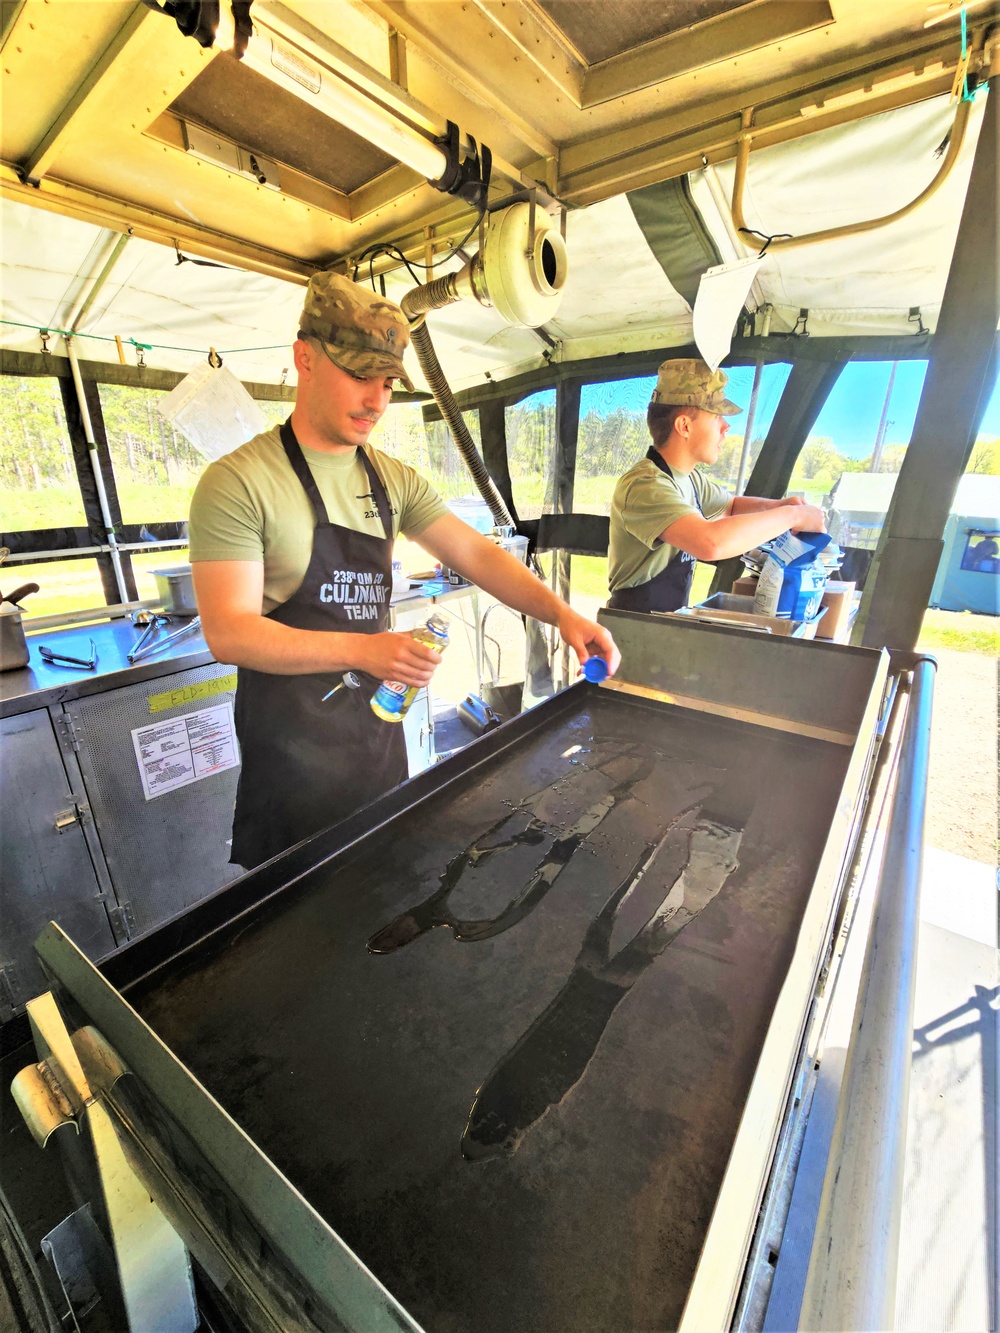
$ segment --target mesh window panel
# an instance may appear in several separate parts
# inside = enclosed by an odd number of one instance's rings
[[[554,512],[555,496],[554,476],[556,395],[554,389],[536,393],[505,410],[505,425],[508,457],[514,503],[522,519],[533,519]]]
[[[4,576],[0,585],[7,594],[13,593],[18,585],[35,581],[39,586],[39,592],[25,596],[22,606],[25,628],[30,631],[32,618],[103,607],[107,603],[96,558],[89,557],[60,561],[48,561],[40,563],[8,562],[3,569]]]
[[[479,495],[473,480],[443,420],[425,424],[420,404],[400,403],[391,404],[371,436],[371,444],[410,465],[430,482],[445,501]],[[477,447],[481,451],[481,443],[478,410],[463,412],[463,418]]]
[[[575,610],[591,619],[595,618],[597,610],[606,605],[609,596],[608,581],[608,560],[606,556],[589,556],[571,555],[570,560],[570,604]]]
[[[970,473],[990,475],[1000,475],[1000,375],[994,381],[990,397],[978,431],[977,438],[966,471]]]
[[[584,386],[581,392],[580,415],[573,511],[609,515],[611,499],[617,479],[645,454],[650,443],[646,422],[646,410],[656,381],[654,376]]]
[[[798,457],[788,490],[802,494],[813,503],[823,504],[846,472],[868,472],[899,474],[912,431],[927,366],[927,361],[873,362],[848,363],[831,390]]]
[[[646,423],[646,412],[656,380],[654,376],[584,386],[581,395],[580,419],[574,511],[609,514],[611,497],[617,478],[643,456],[651,443]],[[735,489],[754,375],[754,366],[727,367],[727,396],[742,409],[741,414],[730,418],[730,426],[717,462],[701,471],[730,490]],[[790,371],[790,365],[778,363],[763,367],[747,472],[748,476],[765,440]]]
[[[145,600],[160,599],[160,589],[153,571],[183,565],[189,563],[189,553],[187,547],[171,547],[152,552],[132,552],[132,566],[139,598]]]
[[[78,483],[59,385],[57,378],[0,375],[0,532],[77,527],[86,523],[83,501]]]
[[[66,707],[77,721],[81,742],[79,758],[96,824],[117,895],[131,910],[130,934],[143,933],[240,875],[239,869],[228,864],[232,817],[239,767],[229,768],[146,801],[131,731],[234,700],[235,686],[191,699],[192,688],[235,677],[235,668],[213,664],[167,675],[78,700]],[[150,698],[183,688],[190,697],[176,706],[151,710]]]
[[[729,418],[730,429],[723,442],[719,458],[715,464],[703,469],[709,477],[734,492],[738,475],[740,458],[743,447],[754,376],[754,366],[725,367],[728,380],[725,395],[742,409],[741,414]],[[790,363],[774,363],[763,367],[752,431],[752,437],[746,472],[748,479],[763,446],[791,371]]]
[[[183,436],[166,422],[157,409],[157,403],[166,396],[165,392],[119,385],[100,384],[99,389],[101,406],[124,523],[150,523],[187,521],[193,489],[205,465],[205,459]]]

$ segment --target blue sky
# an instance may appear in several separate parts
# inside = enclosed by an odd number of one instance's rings
[[[891,362],[857,362],[848,364],[837,381],[813,428],[813,435],[832,438],[838,451],[854,458],[863,457],[871,453],[877,433],[891,372]],[[904,444],[909,441],[926,372],[927,362],[899,362],[888,413],[887,445]]]
[[[849,457],[860,458],[872,453],[891,371],[891,362],[857,362],[846,365],[813,427],[812,436],[831,438],[836,449]],[[907,443],[910,437],[926,370],[926,361],[899,362],[888,413],[887,445]],[[603,413],[621,406],[644,413],[655,380],[651,376],[603,385],[587,386],[582,393],[581,414],[593,409]],[[765,367],[753,431],[755,437],[767,431],[789,372],[788,365],[770,365]],[[731,398],[745,408],[749,401],[754,368],[746,366],[729,369]],[[1000,380],[994,388],[979,434],[987,437],[1000,436]],[[733,431],[741,434],[747,418],[743,415],[733,419]]]

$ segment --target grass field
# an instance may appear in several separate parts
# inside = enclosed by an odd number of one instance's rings
[[[919,649],[933,651],[936,647],[995,657],[1000,656],[1000,621],[995,617],[974,614],[969,612],[954,612],[937,609],[928,609],[925,614],[918,644]]]
[[[19,490],[7,488],[0,502],[0,529],[7,532],[84,525],[86,520],[78,487],[75,483],[65,486],[44,486],[37,490]],[[198,473],[191,472],[175,479],[175,484],[167,485],[126,481],[117,483],[123,521],[129,523],[186,521]]]

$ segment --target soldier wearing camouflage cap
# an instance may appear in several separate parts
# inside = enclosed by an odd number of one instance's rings
[[[718,561],[751,549],[789,530],[825,531],[823,512],[796,499],[770,500],[747,496],[733,497],[729,489],[700,470],[716,466],[729,425],[727,419],[743,410],[726,396],[727,375],[696,358],[680,358],[662,362],[646,417],[653,442],[646,455],[618,480],[611,504],[609,548],[610,606],[615,609],[668,612],[679,610],[688,601],[696,560]]]
[[[693,406],[714,414],[726,416],[737,415],[743,410],[724,395],[728,377],[721,369],[712,372],[703,360],[694,358],[664,361],[659,368],[656,386],[650,403],[671,406]]]
[[[311,278],[293,352],[299,382],[291,418],[210,465],[200,480],[192,505],[189,536],[196,595],[205,637],[218,660],[238,666],[235,718],[242,757],[230,859],[248,870],[356,810],[408,777],[404,729],[375,716],[368,703],[381,680],[426,687],[442,658],[424,643],[389,628],[393,542],[398,534],[417,541],[432,556],[516,610],[557,627],[582,661],[596,653],[613,673],[619,656],[609,633],[570,608],[511,555],[458,519],[417,471],[368,441],[389,403],[396,380],[411,388],[402,358],[409,341],[408,323],[399,306],[345,277],[324,271]]]
[[[397,377],[408,391],[413,387],[405,371],[403,355],[409,343],[409,327],[407,319],[398,305],[339,274],[324,272],[313,275],[309,283],[300,323],[300,336],[316,338],[331,361],[350,374],[362,377],[389,375]]]

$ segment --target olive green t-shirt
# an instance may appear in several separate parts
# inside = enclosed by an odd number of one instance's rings
[[[264,563],[263,610],[265,614],[289,599],[301,583],[309,563],[315,523],[310,501],[287,459],[277,426],[209,465],[198,482],[192,502],[189,529],[190,560],[197,561],[244,560]],[[326,507],[330,523],[383,538],[384,530],[371,494],[371,485],[358,451],[335,455],[301,447]],[[415,538],[449,509],[429,483],[408,465],[368,445],[366,452],[389,497],[394,534]]]
[[[724,513],[731,499],[729,491],[696,471],[686,475],[674,469],[670,477],[649,458],[643,458],[618,480],[611,502],[608,576],[610,591],[638,586],[658,575],[676,554],[677,548],[662,542],[661,535],[669,526],[686,515],[699,512],[707,519],[717,518]]]

